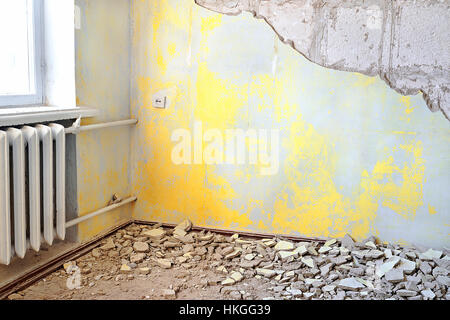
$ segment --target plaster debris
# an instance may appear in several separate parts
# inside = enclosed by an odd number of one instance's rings
[[[164,289],[163,292],[163,296],[167,298],[172,299],[176,298],[176,292],[174,290],[170,289]]]
[[[160,267],[167,269],[171,268],[172,264],[170,260],[166,259],[157,259],[156,262]]]
[[[129,273],[133,270],[132,269],[129,265],[125,264],[123,264],[120,269],[120,272],[123,273]]]
[[[388,271],[385,275],[385,279],[390,282],[392,283],[396,283],[404,281],[405,278],[402,270],[394,270],[396,269]]]
[[[413,297],[417,295],[417,292],[416,291],[408,290],[399,290],[395,293],[399,296],[402,297]]]
[[[293,251],[279,251],[278,253],[282,261],[286,260],[291,257],[296,257],[298,255],[297,252]]]
[[[318,241],[304,242],[285,241],[277,238],[258,240],[233,235],[228,237],[210,232],[192,231],[192,225],[184,221],[179,230],[186,232],[185,239],[189,239],[189,244],[179,240],[172,229],[164,229],[157,225],[152,227],[133,225],[119,231],[105,242],[110,249],[106,251],[100,248],[93,249],[90,254],[65,264],[60,276],[46,277],[46,290],[57,280],[65,281],[61,284],[55,283],[56,298],[64,298],[102,297],[96,290],[102,289],[107,295],[116,288],[117,295],[135,294],[124,284],[134,281],[132,288],[141,288],[142,292],[139,296],[148,296],[165,299],[205,299],[213,297],[217,299],[319,299],[336,300],[409,299],[444,300],[449,298],[449,263],[444,254],[428,249],[426,254],[412,247],[405,248],[392,244],[383,244],[372,237],[360,242],[355,241],[348,236],[340,239],[328,239],[326,244]],[[81,270],[82,282],[78,290],[65,290],[65,282],[73,273],[75,266]],[[31,293],[19,292],[26,300]],[[118,254],[111,256],[105,252]]]
[[[107,240],[106,244],[105,244],[99,248],[101,248],[101,249],[106,251],[109,250],[114,249],[116,247],[112,239],[111,238]]]
[[[180,229],[186,232],[190,231],[192,227],[192,223],[191,221],[186,219],[187,220],[185,220],[176,226],[175,229]]]
[[[284,241],[279,241],[275,246],[275,250],[280,251],[286,251],[293,250],[294,248],[294,244],[292,242]]]
[[[270,278],[271,277],[275,276],[276,272],[274,270],[259,268],[257,268],[256,271],[257,274],[263,276]]]
[[[433,292],[433,291],[429,289],[426,289],[421,291],[421,295],[425,298],[431,300],[435,298],[436,296]]]
[[[400,258],[398,257],[393,257],[382,264],[377,268],[376,273],[377,276],[381,277],[391,270],[400,262]]]
[[[165,236],[165,232],[163,229],[157,228],[159,229],[146,230],[148,231],[143,232],[143,235],[148,237],[152,239],[160,239]]]
[[[234,279],[230,278],[227,278],[220,283],[225,286],[236,284],[235,283],[236,281]]]
[[[247,254],[244,256],[244,260],[245,259],[249,261],[253,260],[254,259],[256,255],[254,254]]]
[[[314,260],[311,258],[301,258],[301,262],[302,262],[306,265],[311,268],[314,268],[315,266]]]
[[[325,253],[331,250],[331,247],[328,247],[324,245],[324,246],[321,247],[318,252],[321,253]]]
[[[278,35],[280,39],[311,61],[321,66],[337,70],[361,73],[370,76],[378,76],[390,87],[402,95],[413,95],[421,93],[429,109],[433,112],[440,111],[450,120],[450,34],[447,29],[450,13],[448,1],[432,0],[401,1],[373,0],[369,2],[362,0],[347,1],[339,0],[328,1],[316,0],[295,1],[275,0],[271,1],[225,0],[194,0],[198,5],[223,14],[236,15],[246,11],[267,22]],[[426,34],[426,42],[422,39]]]
[[[338,285],[341,288],[347,290],[359,290],[366,287],[364,285],[354,278],[345,278],[340,281]]]
[[[304,255],[307,251],[307,249],[305,245],[302,245],[296,248],[295,249],[294,251],[300,256]]]
[[[230,276],[233,280],[237,282],[241,281],[244,277],[243,276],[240,272],[234,272],[230,274]]]
[[[134,251],[143,253],[144,252],[148,252],[149,250],[149,246],[146,242],[142,242],[138,241],[133,244],[133,247]]]
[[[439,259],[442,255],[442,251],[435,250],[431,249],[430,249],[423,253],[424,254],[422,255],[430,260],[435,259]]]

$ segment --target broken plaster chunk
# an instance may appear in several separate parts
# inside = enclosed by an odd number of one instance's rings
[[[397,295],[401,297],[413,297],[417,295],[417,292],[410,290],[401,289],[396,292]]]
[[[330,246],[336,243],[336,239],[331,239],[327,241],[326,241],[324,245],[324,246],[328,247],[332,247]]]
[[[384,253],[385,258],[389,259],[393,256],[392,251],[391,249],[386,249],[385,248]]]
[[[172,289],[163,289],[162,294],[165,298],[169,298],[172,299],[176,298],[176,292]]]
[[[237,248],[235,248],[233,252],[225,256],[225,259],[232,259],[236,257],[241,254],[241,249]]]
[[[365,243],[365,246],[369,248],[374,249],[375,249],[376,251],[377,247],[373,241],[369,241]]]
[[[128,265],[126,264],[122,264],[121,269],[120,267],[120,272],[123,273],[128,273],[132,272],[132,268]]]
[[[439,259],[442,255],[442,251],[434,250],[430,248],[430,249],[425,252],[424,252],[421,254],[430,260],[435,259]]]
[[[278,254],[282,261],[284,261],[291,257],[296,257],[297,255],[298,254],[294,251],[279,251]]]
[[[113,240],[111,239],[113,238],[109,238],[106,243],[106,244],[99,248],[101,248],[101,249],[106,251],[109,250],[114,249],[116,247]]]
[[[400,258],[398,257],[393,257],[386,262],[377,267],[376,271],[376,275],[381,278],[384,275],[391,270],[400,262]]]
[[[307,250],[310,255],[317,256],[319,255],[315,248],[311,246],[310,245],[307,249]]]
[[[100,249],[98,248],[94,248],[96,249],[93,249],[91,253],[93,257],[98,258],[102,255],[102,253]]]
[[[386,281],[393,283],[396,283],[404,281],[405,277],[404,276],[403,270],[393,269],[384,274],[386,275],[385,276]]]
[[[272,239],[263,239],[262,241],[261,239],[262,244],[266,247],[272,247],[276,245],[276,241],[275,241]]]
[[[236,281],[234,279],[227,277],[229,278],[227,278],[221,282],[222,285],[227,286],[235,284]]]
[[[173,231],[173,236],[176,237],[181,238],[186,236],[187,234],[187,232],[182,229],[175,228]]]
[[[308,257],[309,258],[302,257],[301,260],[301,262],[308,266],[308,267],[312,268],[316,267],[315,266],[313,259]]]
[[[166,259],[157,259],[156,262],[160,267],[167,269],[171,268],[172,264],[172,262],[170,260]]]
[[[335,291],[333,290],[337,287],[334,285],[324,285],[326,286],[322,287],[322,291],[324,292],[328,292]]]
[[[423,290],[420,292],[423,297],[429,299],[429,300],[433,300],[436,296],[432,290],[428,288],[428,289]]]
[[[188,219],[186,219],[175,227],[175,229],[177,229],[182,230],[186,232],[190,231],[192,227],[192,222]]]
[[[276,272],[273,270],[261,268],[257,268],[256,271],[257,274],[262,276],[270,278],[276,275]]]
[[[235,272],[237,271],[233,272],[230,275],[231,278],[236,282],[238,282],[242,280],[243,279],[243,275],[239,272]]]
[[[246,254],[244,257],[245,260],[250,261],[254,259],[256,255],[254,254]]]
[[[381,250],[373,249],[375,250],[370,250],[365,256],[366,258],[373,259],[378,259],[384,256],[384,252],[380,251]]]
[[[325,246],[323,246],[317,251],[320,253],[326,253],[332,249],[333,248],[323,245]]]
[[[165,236],[166,233],[163,229],[160,228],[156,229],[148,230],[142,233],[142,235],[150,238],[154,240],[158,240]]]
[[[216,270],[216,271],[226,274],[228,273],[227,269],[223,266],[219,266]]]
[[[295,248],[294,252],[295,252],[300,256],[304,255],[307,251],[307,249],[305,245],[302,245],[300,246],[296,248]]]
[[[141,253],[148,252],[149,250],[149,245],[145,242],[138,242],[140,241],[133,243],[133,249],[137,252]]]
[[[148,275],[150,272],[150,268],[146,267],[141,267],[143,268],[139,268],[139,273],[143,275]]]
[[[413,261],[409,261],[411,260],[401,258],[401,260],[398,266],[397,267],[398,269],[403,270],[403,271],[405,274],[409,274],[413,273],[416,269],[416,263]]]
[[[133,263],[140,263],[145,259],[146,255],[143,253],[136,253],[138,254],[134,254],[130,256],[130,262]]]
[[[10,300],[22,300],[25,298],[22,295],[15,293],[8,296],[9,301]]]
[[[361,282],[354,278],[347,278],[343,279],[339,282],[338,287],[345,290],[355,291],[359,291],[361,289],[365,288],[365,287]]]
[[[350,235],[346,234],[341,240],[341,245],[346,248],[350,250],[354,248],[355,244],[354,240],[353,239]]]
[[[275,246],[275,250],[280,251],[286,251],[293,250],[294,248],[294,244],[291,242],[286,241],[282,240],[283,241],[279,241]]]
[[[197,239],[200,241],[209,241],[213,239],[214,235],[215,234],[209,233],[203,236],[199,236]]]
[[[290,289],[286,292],[288,292],[295,298],[301,297],[303,294],[303,292],[301,290],[297,289]]]

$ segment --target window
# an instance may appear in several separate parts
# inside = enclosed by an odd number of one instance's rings
[[[0,0],[0,106],[39,104],[43,104],[43,89],[42,54],[43,42],[42,4],[40,0]]]

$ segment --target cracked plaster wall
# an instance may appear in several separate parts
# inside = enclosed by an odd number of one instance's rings
[[[274,30],[284,42],[289,44],[297,51],[313,62],[325,67],[345,71],[358,72],[371,76],[379,75],[390,87],[403,95],[413,95],[421,92],[430,110],[434,112],[441,110],[447,119],[450,119],[450,35],[449,31],[450,15],[450,0],[407,1],[369,0],[355,0],[351,1],[339,0],[324,1],[320,0],[195,0],[198,5],[223,14],[236,15],[244,11],[252,12],[255,17],[264,19]]]

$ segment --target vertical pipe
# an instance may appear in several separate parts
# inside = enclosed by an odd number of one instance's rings
[[[10,185],[9,172],[9,146],[6,132],[0,130],[0,264],[9,265],[11,258],[11,247],[10,212],[10,196],[9,189]]]
[[[54,224],[53,213],[54,209],[53,200],[53,145],[52,130],[47,126],[38,124],[36,127],[39,137],[42,142],[42,200],[44,239],[48,245],[52,245],[54,238],[54,230],[53,226]]]
[[[36,129],[29,126],[23,126],[22,131],[28,147],[28,164],[29,172],[28,170],[29,200],[29,217],[30,245],[33,250],[39,251],[40,247],[41,234],[40,215],[40,163],[39,140],[38,134]]]
[[[9,142],[13,149],[13,180],[14,202],[14,249],[17,255],[22,258],[26,255],[26,226],[25,203],[25,157],[23,136],[21,130],[14,128],[9,128],[7,131]]]
[[[56,225],[57,235],[60,240],[65,240],[65,230],[66,232],[65,223],[66,216],[65,211],[65,128],[61,125],[52,123],[48,126],[51,128],[53,137],[54,137],[56,144],[55,152],[56,154]]]

